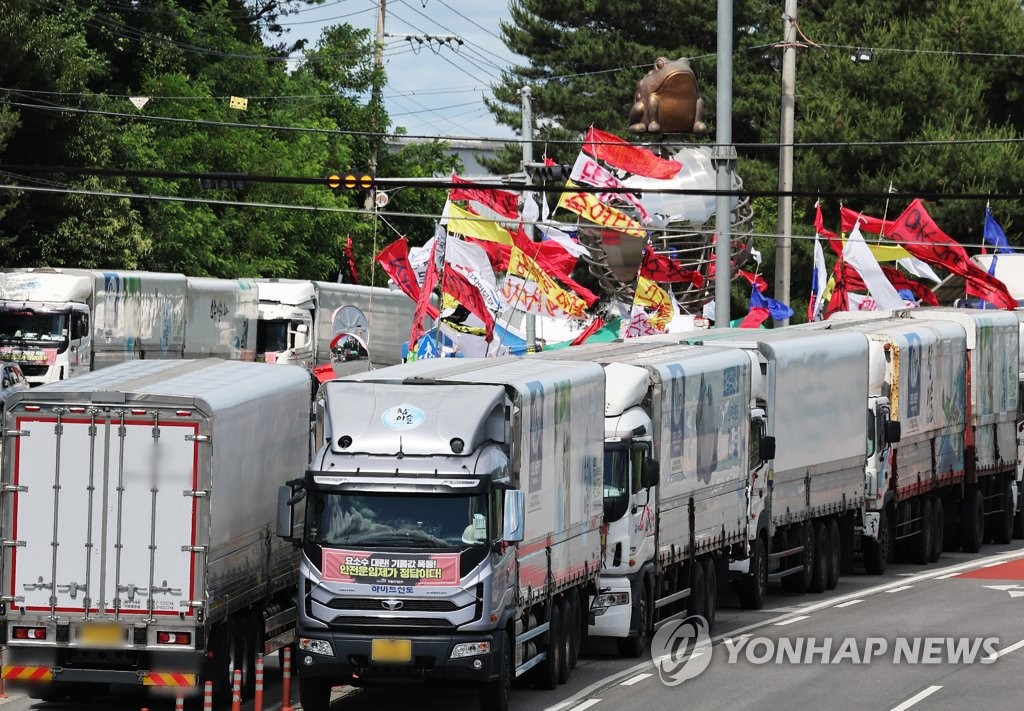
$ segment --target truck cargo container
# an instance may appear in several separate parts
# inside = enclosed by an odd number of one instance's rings
[[[207,359],[176,361],[134,361],[12,395],[4,414],[4,447],[0,501],[2,543],[0,613],[0,643],[6,646],[2,674],[9,687],[22,686],[34,697],[52,700],[89,698],[114,683],[141,686],[179,695],[195,692],[203,680],[211,680],[220,699],[229,697],[229,669],[242,671],[244,696],[253,694],[256,655],[293,642],[298,551],[275,538],[277,487],[305,471],[310,451],[310,376],[301,368]]]
[[[325,711],[333,685],[432,680],[476,684],[483,709],[507,709],[511,680],[526,674],[541,688],[553,688],[568,678],[587,619],[587,601],[596,591],[601,559],[604,372],[598,364],[501,359],[424,360],[325,383],[323,443],[304,477],[281,489],[278,531],[303,547],[297,591],[305,602],[298,610],[298,669],[301,704],[308,711]],[[304,498],[305,518],[301,538],[292,538],[294,505]]]
[[[581,360],[602,363],[606,373],[604,497],[604,520],[608,529],[599,592],[590,605],[594,615],[589,636],[615,638],[623,656],[643,655],[650,633],[682,615],[700,614],[713,626],[717,605],[719,579],[725,582],[728,562],[747,554],[748,485],[772,453],[764,428],[764,411],[750,412],[751,360],[744,352],[734,349],[681,345],[671,336],[583,346],[536,354],[535,359]],[[652,470],[648,458],[659,465]]]

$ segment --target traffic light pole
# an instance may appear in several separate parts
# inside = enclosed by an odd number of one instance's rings
[[[733,0],[718,0],[717,11],[717,75],[716,142],[712,159],[716,168],[716,199],[715,328],[729,327],[731,318],[730,308],[731,276],[731,232],[732,210],[730,193],[732,186],[736,155],[732,142],[732,95]]]
[[[778,210],[775,267],[775,298],[786,304],[790,304],[793,199],[791,194],[793,183],[795,97],[797,0],[786,0],[783,22],[784,26],[783,59],[781,85],[780,140],[779,169],[779,189],[782,194],[779,199]],[[779,325],[788,324],[787,319]]]
[[[532,144],[533,138],[532,119],[531,90],[529,86],[523,86],[520,91],[522,107],[522,167],[528,181],[530,180],[527,168],[533,161],[533,148]],[[536,352],[536,320],[534,314],[528,312],[525,319],[526,323],[526,349],[528,353]],[[532,242],[534,235],[534,225],[524,223],[524,228]],[[523,200],[534,199],[531,191],[525,191]]]

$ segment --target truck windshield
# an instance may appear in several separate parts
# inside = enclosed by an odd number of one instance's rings
[[[60,344],[68,341],[68,312],[42,312],[29,309],[13,310],[3,308],[0,312],[0,340],[6,343],[18,343],[25,342],[50,345]]]
[[[319,491],[313,490],[308,493],[305,530],[307,542],[328,546],[385,546],[391,548],[462,548],[485,544],[488,540],[487,497],[483,495],[464,496],[397,494],[375,494]]]
[[[621,518],[628,511],[630,472],[630,451],[628,447],[620,445],[606,446],[605,453],[604,478],[604,518],[606,523],[610,523]]]
[[[256,346],[257,354],[272,353],[279,353],[288,349],[288,337],[290,321],[284,320],[265,321],[259,320],[257,326],[257,342]]]

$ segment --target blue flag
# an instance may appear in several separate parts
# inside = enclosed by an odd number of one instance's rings
[[[794,312],[788,305],[765,296],[756,287],[752,286],[749,309],[764,308],[768,310],[773,319],[779,321],[788,319],[792,317]]]
[[[986,209],[983,235],[984,240],[996,247],[996,253],[1013,253],[1014,250],[1010,247],[1008,240],[1002,228],[992,215],[990,211]]]

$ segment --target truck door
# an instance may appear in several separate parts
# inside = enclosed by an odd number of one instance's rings
[[[191,598],[195,573],[189,548],[195,545],[195,497],[183,493],[196,490],[197,444],[185,436],[198,433],[196,418],[176,422],[170,414],[70,408],[70,413],[27,415],[16,420],[20,435],[15,440],[13,538],[18,542],[12,552],[11,593],[30,611],[108,616],[136,613],[192,614],[178,603]]]

